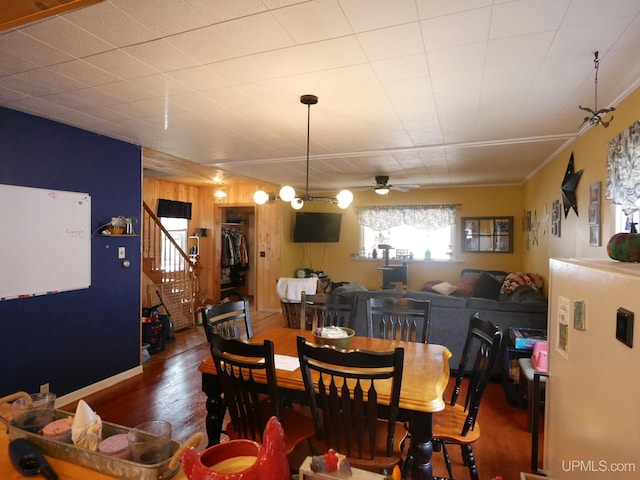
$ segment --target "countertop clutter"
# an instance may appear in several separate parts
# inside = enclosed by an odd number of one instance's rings
[[[112,480],[114,477],[66,462],[49,456],[44,456],[60,480]],[[0,457],[0,477],[4,480],[23,480],[27,477],[22,476],[12,465],[8,455],[2,454]],[[0,428],[0,452],[7,452],[10,439],[5,428]],[[181,468],[173,478],[176,480],[186,480],[187,478]]]
[[[72,463],[45,455],[45,458],[59,478],[61,480],[111,480],[115,477],[79,466]],[[0,456],[0,477],[4,480],[23,480],[27,477],[22,476],[13,466],[7,453],[10,439],[7,429],[4,425],[0,425],[0,452],[4,452]],[[0,416],[4,418],[10,418],[11,414],[11,408],[7,403],[0,406]],[[173,479],[178,480],[188,480],[181,467]]]

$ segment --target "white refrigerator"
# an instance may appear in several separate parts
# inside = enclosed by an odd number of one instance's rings
[[[573,260],[551,259],[549,291],[550,310],[548,322],[549,372],[546,395],[544,429],[543,468],[548,477],[554,479],[599,480],[640,480],[640,264],[618,262],[610,260]],[[632,332],[630,317],[634,317],[636,334]],[[626,345],[630,339],[633,347]]]

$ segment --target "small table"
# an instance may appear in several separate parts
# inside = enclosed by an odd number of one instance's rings
[[[451,353],[446,347],[439,345],[397,341],[355,336],[350,348],[378,351],[390,351],[397,347],[403,347],[405,351],[404,361],[405,365],[401,387],[399,420],[408,420],[412,439],[410,452],[411,462],[411,478],[432,480],[433,476],[431,466],[433,426],[433,413],[443,410],[445,406],[443,395],[449,380],[449,360]],[[218,444],[225,410],[221,390],[213,361],[209,358],[198,367],[202,375],[202,389],[207,395],[207,417],[206,422],[210,445]],[[296,340],[300,334],[312,342],[312,332],[286,328],[275,328],[254,337],[250,341],[261,342],[267,339],[273,340],[275,354],[298,358]],[[277,370],[277,381],[282,395],[294,402],[301,402],[306,400],[305,386],[299,369],[292,370]],[[378,398],[381,404],[388,402],[389,395],[380,390]]]

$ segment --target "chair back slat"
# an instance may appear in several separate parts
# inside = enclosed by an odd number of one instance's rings
[[[367,335],[371,337],[414,342],[427,343],[430,321],[430,300],[416,300],[409,298],[369,298],[366,303],[367,311]]]
[[[345,454],[350,458],[373,460],[379,443],[379,419],[386,419],[386,456],[390,457],[399,446],[394,442],[404,358],[404,348],[398,348],[389,352],[377,352],[361,350],[339,350],[332,347],[309,344],[304,337],[299,336],[297,342],[300,364],[304,382],[316,429],[317,438],[326,442],[327,446]],[[378,400],[381,388],[388,392],[391,398],[388,407],[379,405]]]
[[[315,329],[334,325],[344,327],[353,328],[355,321],[357,302],[357,296],[348,295],[316,294],[311,296],[302,291],[301,296],[300,325],[300,329],[316,331]]]

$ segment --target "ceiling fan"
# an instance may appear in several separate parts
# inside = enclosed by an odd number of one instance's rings
[[[374,190],[377,194],[382,195],[388,194],[390,190],[395,190],[401,192],[406,192],[411,189],[420,188],[420,185],[414,184],[405,184],[393,185],[389,184],[389,176],[376,176],[375,179],[376,185],[374,186]]]

